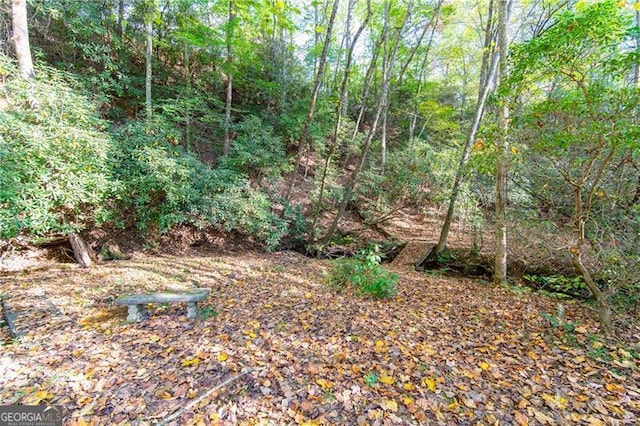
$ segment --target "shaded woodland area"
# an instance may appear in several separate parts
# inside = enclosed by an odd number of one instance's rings
[[[640,292],[640,5],[639,1],[507,0],[313,0],[222,0],[0,0],[0,297],[7,327],[13,310],[22,338],[4,326],[0,403],[62,404],[72,424],[155,424],[164,420],[178,424],[453,424],[631,424],[640,416],[638,380]],[[161,305],[139,324],[130,324],[114,301],[119,295],[174,288],[210,289],[197,320],[187,322],[173,305]]]

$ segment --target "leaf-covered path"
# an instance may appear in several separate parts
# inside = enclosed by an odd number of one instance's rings
[[[552,325],[539,314],[556,312],[557,300],[471,280],[431,276],[414,272],[408,263],[396,262],[389,267],[400,274],[399,295],[388,301],[357,298],[347,293],[337,294],[323,286],[323,273],[331,263],[309,259],[294,253],[161,257],[135,256],[133,260],[102,264],[89,271],[58,264],[27,272],[6,274],[0,280],[0,291],[15,310],[28,312],[18,320],[28,334],[19,342],[0,347],[0,403],[61,403],[66,410],[65,424],[155,424],[220,383],[251,367],[265,367],[238,379],[187,411],[175,424],[612,424],[636,424],[640,415],[640,396],[637,354],[628,348],[608,346],[592,335],[597,331],[584,305],[566,304],[566,319],[576,327],[572,332]],[[126,312],[111,302],[122,293],[195,286],[211,288],[212,295],[203,305],[205,318],[188,323],[182,305],[155,306],[150,320],[134,324],[125,323]]]

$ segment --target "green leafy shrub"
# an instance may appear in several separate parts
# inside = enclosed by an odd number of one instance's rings
[[[331,272],[327,275],[326,280],[328,286],[339,290],[347,286],[353,287],[358,295],[369,295],[379,299],[392,297],[397,291],[395,287],[398,281],[398,275],[388,271],[380,265],[381,260],[377,246],[373,246],[371,249],[360,252],[355,258],[343,258],[337,259],[334,263],[334,267]]]
[[[525,274],[523,278],[533,284],[540,290],[582,297],[588,297],[590,294],[582,277],[578,276],[569,277],[562,275],[552,275],[544,276]]]
[[[450,188],[455,168],[456,149],[438,149],[417,140],[415,144],[389,153],[384,175],[373,169],[365,173],[361,191],[372,199],[380,197],[390,206],[405,204],[412,205],[420,205],[427,200],[440,201],[449,193],[439,192],[443,188]]]
[[[253,236],[256,241],[263,243],[270,249],[276,248],[287,229],[287,223],[272,212],[272,204],[266,193],[252,187],[247,177],[237,170],[222,167],[212,169],[178,146],[179,134],[159,116],[151,125],[135,122],[119,128],[113,138],[118,141],[110,158],[114,176],[122,183],[119,196],[122,209],[132,215],[132,220],[141,230],[165,232],[176,224],[191,224],[201,228],[211,226],[226,231],[235,231]]]
[[[248,175],[252,177],[278,177],[290,168],[283,145],[280,138],[274,134],[272,127],[265,123],[258,116],[250,116],[234,127],[238,136],[232,142],[229,155],[220,159],[221,167],[228,168]]]
[[[85,97],[78,95],[72,79],[64,73],[45,67],[38,67],[38,78],[28,81],[17,77],[17,71],[12,61],[0,54],[0,69],[9,76],[0,88],[0,192],[0,238],[8,238],[19,234],[42,235],[81,229],[97,221],[106,219],[104,207],[106,201],[118,187],[118,183],[112,181],[107,164],[107,160],[111,139],[105,131],[106,125],[99,117],[95,105]]]

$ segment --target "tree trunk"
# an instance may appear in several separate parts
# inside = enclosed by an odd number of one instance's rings
[[[570,253],[573,265],[583,278],[590,291],[595,297],[597,306],[601,331],[606,335],[610,332],[612,324],[612,310],[605,294],[600,289],[591,276],[581,259],[581,243],[578,243],[578,247],[573,247],[570,249]]]
[[[117,29],[117,35],[122,39],[124,27],[123,29],[124,9],[124,0],[118,0],[118,8]]]
[[[191,73],[190,64],[189,45],[185,41],[184,50],[184,61],[186,81],[186,87],[187,95],[190,99],[191,95]],[[190,101],[185,102],[185,145],[187,149],[191,150],[191,114]]]
[[[35,74],[30,49],[27,16],[27,9],[26,0],[12,0],[12,20],[13,34],[12,39],[14,44],[16,57],[18,63],[19,73],[22,78],[27,79],[35,78]]]
[[[636,60],[633,65],[633,72],[632,81],[633,87],[638,87],[640,83],[640,64]],[[640,0],[637,0],[635,4],[635,11],[634,24],[635,28],[640,28]],[[636,30],[635,40],[635,44],[636,54],[640,56],[640,33]]]
[[[336,15],[339,4],[339,0],[334,0],[330,18],[328,24],[327,31],[316,75],[314,79],[314,84],[309,109],[302,130],[298,147],[294,169],[291,176],[285,199],[290,201],[295,186],[298,169],[300,165],[306,144],[307,137],[313,120],[318,97],[321,84],[323,80],[326,61],[329,46],[331,42],[331,36]]]
[[[225,110],[224,133],[223,156],[229,155],[230,147],[231,115],[233,92],[233,75],[231,67],[232,67],[232,51],[233,23],[235,16],[233,1],[229,1],[228,8],[228,21],[226,47],[227,53],[226,64],[227,68],[226,72],[227,76],[226,81],[226,95]]]
[[[150,120],[152,116],[152,99],[151,95],[152,75],[152,47],[153,25],[153,15],[154,11],[153,2],[149,0],[146,21],[146,92],[146,99],[145,108],[147,120]]]
[[[509,110],[506,98],[501,96],[498,103],[498,138],[497,142],[498,156],[496,168],[496,215],[495,219],[496,233],[496,248],[494,270],[494,283],[499,284],[505,283],[507,278],[507,218],[506,214],[507,194],[507,181],[509,148],[508,137],[509,123]],[[507,34],[507,29],[509,17],[508,8],[508,0],[499,0],[498,23],[498,46],[500,58],[499,65],[499,79],[503,80],[506,76],[507,70],[508,43]]]
[[[69,241],[74,252],[74,256],[82,268],[87,268],[93,265],[90,253],[90,250],[88,246],[80,236],[74,233],[69,233]]]
[[[409,143],[413,145],[413,140],[415,136],[415,130],[417,125],[419,108],[420,106],[420,101],[424,76],[424,72],[427,66],[430,53],[434,38],[436,26],[437,26],[438,18],[437,16],[433,23],[429,40],[425,54],[421,64],[418,79],[418,84],[416,96],[412,105],[412,112],[409,130]]]
[[[362,151],[361,159],[351,175],[341,202],[340,208],[333,221],[329,229],[323,238],[323,242],[326,243],[332,238],[336,231],[339,222],[346,211],[346,207],[351,199],[360,174],[364,166],[366,159],[369,150],[384,108],[385,108],[391,80],[396,59],[402,31],[405,27],[408,21],[413,3],[411,0],[407,8],[407,12],[401,27],[397,29],[397,35],[391,55],[387,64],[388,70],[382,83],[381,93],[376,110],[376,114],[366,137]],[[381,39],[384,39],[386,35],[384,33]],[[388,29],[386,21],[384,27]]]
[[[446,247],[446,243],[452,222],[455,210],[455,205],[457,201],[471,151],[473,145],[482,120],[487,98],[490,91],[492,81],[497,69],[499,54],[495,49],[493,55],[483,55],[483,61],[491,61],[488,68],[488,75],[484,78],[481,76],[477,103],[473,121],[468,133],[467,138],[456,172],[449,201],[448,208],[437,245],[429,249],[421,259],[415,265],[415,270],[424,270],[428,264],[436,260],[438,255],[444,251]],[[484,49],[488,51],[493,41],[493,37],[486,37]],[[493,34],[493,26],[489,24],[486,30],[489,34]],[[493,3],[491,0],[489,8],[493,9]],[[491,9],[489,15],[492,16],[493,12]],[[481,69],[487,66],[483,63]]]
[[[352,40],[349,37],[346,61],[340,88],[339,103],[336,109],[337,115],[333,133],[333,142],[325,160],[318,199],[315,208],[313,224],[311,228],[311,233],[310,242],[315,244],[315,231],[324,202],[324,194],[328,169],[333,155],[339,143],[339,137],[342,121],[342,117],[346,115],[346,108],[348,93],[348,84],[355,46],[360,36],[367,25],[371,17],[371,1],[367,0],[367,15],[356,32]],[[350,0],[349,8],[353,8],[353,0]]]

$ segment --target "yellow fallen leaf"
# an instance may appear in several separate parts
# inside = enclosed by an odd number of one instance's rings
[[[488,363],[483,361],[484,362],[479,363],[479,367],[484,371],[485,371],[489,370],[490,366]]]
[[[403,385],[403,389],[408,390],[406,391],[411,391],[415,389],[415,385],[412,383],[406,383],[404,384]]]
[[[574,328],[575,332],[582,334],[584,334],[588,333],[588,330],[586,326],[578,326]]]
[[[379,378],[379,382],[384,383],[382,384],[392,385],[395,381],[396,380],[392,377],[387,375],[384,375]]]
[[[408,396],[404,396],[403,398],[403,402],[405,405],[409,405],[413,403],[414,403],[414,399],[412,397]]]
[[[431,377],[426,377],[422,379],[422,385],[426,387],[429,390],[433,392],[435,392],[436,388],[436,380]]]
[[[149,336],[149,340],[152,342],[157,342],[161,339],[160,338],[159,336],[154,334],[154,335]]]
[[[35,396],[39,401],[43,401],[47,400],[55,398],[53,397],[55,396],[51,393],[45,390],[40,390],[35,392]]]
[[[316,379],[316,384],[318,384],[323,390],[330,389],[333,385],[330,381],[325,379],[319,378],[320,379]]]
[[[185,367],[198,364],[201,360],[199,358],[195,357],[195,358],[185,360],[181,362],[181,364],[184,368]]]
[[[608,391],[616,393],[623,393],[625,390],[623,386],[617,384],[611,383],[607,383],[606,385],[605,383],[605,387]]]
[[[164,400],[168,400],[173,399],[173,397],[170,393],[166,391],[163,391],[156,395],[160,398]]]
[[[383,347],[385,345],[384,341],[378,340],[375,342],[375,346],[378,347]]]
[[[229,356],[226,352],[222,351],[224,352],[220,352],[217,356],[217,358],[219,362],[223,362],[227,360]]]
[[[564,397],[559,397],[557,396],[555,400],[557,407],[564,410],[565,409],[567,409],[568,405],[568,399]]]
[[[398,410],[398,405],[396,401],[392,400],[384,400],[381,405],[384,410],[393,412],[397,412]]]
[[[449,411],[454,412],[458,412],[460,407],[460,405],[456,399],[454,398],[453,402],[452,402],[445,408]]]
[[[254,332],[249,330],[244,332],[246,333],[245,334],[249,337],[253,339],[257,337],[257,334]]]
[[[83,396],[79,398],[78,398],[76,402],[78,406],[80,406],[81,407],[86,405],[93,401],[93,398],[88,396]]]

